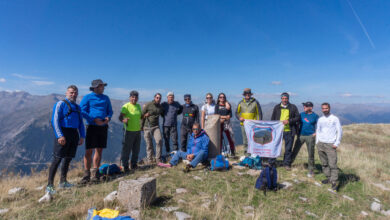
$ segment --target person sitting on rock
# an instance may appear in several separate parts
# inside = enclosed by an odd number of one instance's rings
[[[185,172],[189,172],[191,168],[195,168],[199,163],[207,160],[208,156],[208,152],[209,138],[205,131],[201,129],[199,123],[195,123],[192,127],[192,133],[189,140],[187,147],[187,152],[180,151],[176,152],[168,164],[161,163],[157,164],[162,167],[166,167],[169,168],[177,165],[180,159],[186,159],[191,162],[185,166],[183,170]]]

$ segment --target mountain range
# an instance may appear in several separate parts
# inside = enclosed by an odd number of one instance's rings
[[[15,172],[30,173],[32,169],[39,170],[46,167],[48,162],[51,160],[54,136],[50,121],[53,105],[58,101],[63,99],[64,95],[54,94],[41,96],[37,95],[32,95],[24,91],[14,92],[0,91],[0,162],[0,166],[1,174],[9,172]],[[332,107],[331,111],[340,118],[343,125],[355,123],[390,123],[390,110],[389,106],[366,104],[336,104]],[[119,158],[123,133],[122,129],[122,125],[118,118],[121,106],[128,101],[111,99],[114,113],[112,120],[109,127],[108,146],[103,155],[103,160],[106,161],[119,163]],[[262,104],[264,116],[264,120],[269,120],[271,116],[272,110],[277,103]],[[233,118],[233,127],[236,143],[242,143],[241,131],[237,120]],[[84,151],[84,147],[80,146],[76,156],[75,160],[79,160],[83,157]],[[142,137],[140,158],[145,157],[145,143]],[[315,104],[314,111],[321,115],[319,104]],[[296,103],[301,112],[303,106]],[[232,107],[237,106],[233,102]],[[83,97],[79,97],[78,102]],[[179,125],[181,116],[179,116]]]

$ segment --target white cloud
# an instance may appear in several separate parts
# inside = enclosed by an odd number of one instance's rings
[[[31,76],[21,74],[15,73],[13,73],[12,76],[22,79],[37,80],[43,79],[41,77]]]
[[[32,84],[39,86],[44,86],[51,85],[55,84],[55,83],[51,81],[46,81],[36,80],[31,82],[34,83]]]
[[[339,96],[343,97],[348,98],[355,96],[353,94],[349,93],[344,93]]]
[[[272,81],[271,84],[274,85],[280,85],[283,83],[280,81]]]
[[[6,79],[4,78],[0,78],[0,83],[5,83],[6,81]]]

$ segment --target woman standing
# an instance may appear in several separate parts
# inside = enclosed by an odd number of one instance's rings
[[[213,115],[215,111],[215,101],[213,99],[213,95],[211,93],[207,93],[206,96],[206,102],[201,108],[201,127],[203,130],[205,126],[205,122],[207,119],[208,115]]]
[[[220,116],[221,130],[221,147],[222,149],[223,135],[224,132],[228,140],[232,156],[235,156],[235,148],[233,136],[233,132],[232,127],[230,121],[232,114],[231,105],[227,102],[225,93],[220,93],[218,96],[218,100],[216,105],[215,106],[215,114],[219,114]]]

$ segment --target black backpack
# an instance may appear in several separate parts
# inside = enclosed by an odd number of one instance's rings
[[[277,170],[275,166],[271,165],[265,165],[263,169],[260,174],[260,175],[257,179],[255,186],[256,189],[263,190],[265,196],[267,190],[277,191],[278,189],[277,178]]]

